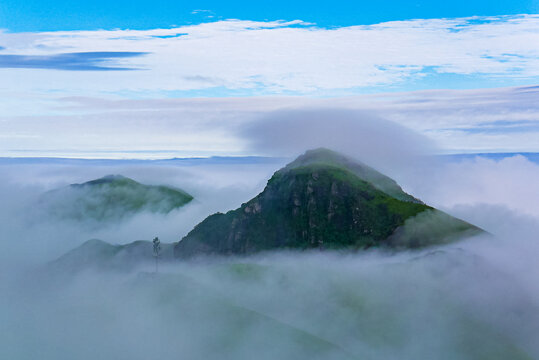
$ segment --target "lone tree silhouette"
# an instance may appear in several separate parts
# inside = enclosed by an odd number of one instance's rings
[[[161,249],[160,242],[160,240],[156,236],[153,240],[153,254],[155,258],[156,262],[155,260],[156,269],[155,271],[157,274],[158,270],[158,261]]]

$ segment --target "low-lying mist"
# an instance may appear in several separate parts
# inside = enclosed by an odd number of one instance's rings
[[[149,268],[122,275],[104,272],[85,272],[74,277],[66,275],[49,278],[42,274],[26,273],[4,288],[9,296],[2,299],[3,344],[0,354],[3,358],[87,359],[104,358],[127,359],[162,358],[250,359],[254,358],[385,359],[534,359],[539,352],[536,342],[539,321],[537,283],[504,266],[505,254],[499,250],[508,244],[486,245],[487,239],[473,239],[467,246],[393,255],[374,252],[353,255],[309,253],[275,253],[248,258],[219,260],[162,266],[158,276]]]
[[[93,237],[117,244],[159,236],[164,243],[177,241],[208,215],[236,208],[262,190],[267,180],[285,161],[229,165],[222,164],[185,166],[122,163],[118,165],[17,164],[1,165],[0,180],[0,271],[0,359],[145,359],[149,358],[226,359],[530,359],[539,358],[539,346],[536,341],[539,330],[539,242],[539,209],[533,199],[539,198],[539,165],[519,156],[496,161],[480,158],[457,161],[423,161],[413,170],[390,174],[409,192],[427,203],[481,227],[494,235],[469,239],[442,247],[394,254],[375,250],[352,254],[324,252],[283,252],[262,254],[246,258],[204,259],[192,262],[162,263],[158,275],[152,267],[142,267],[128,273],[89,271],[77,274],[47,272],[47,263]],[[195,201],[166,215],[143,213],[117,223],[97,226],[42,217],[34,204],[43,192],[72,183],[84,182],[110,174],[121,174],[146,184],[162,184],[181,188],[194,195]]]
[[[231,210],[258,193],[276,168],[280,167],[281,161],[276,159],[276,163],[267,163],[244,165],[210,165],[188,166],[155,165],[150,162],[144,165],[122,162],[118,165],[113,161],[105,165],[85,165],[49,164],[45,162],[37,165],[33,164],[3,165],[0,174],[0,196],[2,200],[0,207],[0,244],[10,247],[10,253],[0,252],[0,261],[16,267],[18,263],[33,264],[50,260],[92,238],[98,238],[112,243],[121,244],[143,239],[151,239],[158,235],[163,242],[176,242],[207,216],[214,212]],[[98,221],[92,216],[76,220],[51,216],[45,212],[49,207],[43,201],[43,194],[51,190],[61,188],[73,183],[80,183],[99,178],[109,174],[121,174],[145,184],[164,185],[180,188],[193,195],[194,199],[188,204],[167,214],[144,212],[123,219],[121,215],[113,216],[121,220],[116,222]],[[64,199],[68,207],[76,200],[75,195],[73,199]]]

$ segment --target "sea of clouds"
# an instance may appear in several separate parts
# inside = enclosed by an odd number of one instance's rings
[[[531,359],[539,357],[536,335],[539,331],[539,244],[537,237],[539,230],[539,165],[520,154],[496,160],[483,157],[451,159],[428,156],[433,146],[424,144],[418,136],[383,122],[366,121],[359,127],[342,112],[329,127],[326,113],[310,119],[309,135],[299,140],[296,136],[308,124],[301,119],[292,126],[289,117],[298,118],[298,113],[283,113],[272,123],[265,121],[244,130],[258,149],[278,148],[276,155],[291,158],[308,148],[325,145],[347,153],[391,175],[408,192],[435,207],[481,227],[494,236],[477,237],[440,248],[394,254],[374,250],[355,254],[278,252],[245,258],[209,259],[192,263],[163,264],[159,276],[144,268],[130,273],[90,272],[52,276],[46,272],[48,262],[94,237],[116,244],[159,236],[163,242],[176,242],[209,214],[231,210],[259,193],[272,173],[286,163],[286,159],[247,163],[205,162],[195,164],[116,161],[101,162],[11,161],[0,164],[0,331],[0,359],[145,359],[149,358],[234,359],[316,358],[325,359]],[[51,218],[39,210],[38,198],[49,190],[110,174],[121,174],[146,184],[162,184],[182,188],[196,197],[192,203],[166,215],[143,213],[116,223],[90,224]]]

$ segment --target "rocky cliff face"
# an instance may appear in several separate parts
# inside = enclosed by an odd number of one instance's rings
[[[284,248],[301,249],[317,248],[324,249],[358,249],[376,246],[410,247],[423,246],[444,242],[457,233],[478,229],[469,224],[444,214],[444,222],[439,229],[434,221],[429,230],[411,231],[408,224],[417,225],[409,220],[420,214],[441,214],[403,191],[395,181],[367,166],[325,149],[317,149],[306,153],[273,175],[263,192],[236,210],[212,215],[199,224],[174,247],[174,255],[180,259],[198,255],[221,254],[247,254],[265,250]]]

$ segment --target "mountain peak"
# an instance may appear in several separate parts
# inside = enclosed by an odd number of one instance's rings
[[[341,157],[345,157],[344,155],[328,148],[322,147],[306,150],[304,154],[300,155],[296,160],[305,159],[315,159],[319,160],[324,158],[333,159]]]
[[[325,148],[318,148],[314,149],[308,150],[305,153],[299,156],[284,168],[287,169],[303,166],[315,164],[319,164],[336,165],[343,164],[349,162],[349,159],[344,155],[329,149]]]
[[[193,198],[190,194],[180,189],[161,185],[146,185],[121,175],[109,175],[79,184],[72,184],[66,187],[49,191],[41,197],[40,202],[47,213],[60,218],[87,222],[88,218],[102,223],[120,220],[134,215],[140,212],[147,211],[153,213],[166,214],[189,203]]]
[[[479,229],[465,222],[438,211],[405,193],[395,181],[364,164],[327,149],[316,149],[307,152],[274,174],[269,181],[263,192],[237,209],[224,214],[211,215],[198,225],[175,246],[175,257],[187,257],[203,254],[245,254],[266,250],[289,248],[299,249],[318,248],[340,249],[345,248],[359,249],[374,246],[403,247],[419,247],[443,243],[454,239],[453,235]]]
[[[370,184],[379,190],[391,196],[403,201],[421,203],[421,201],[403,191],[401,187],[392,179],[360,161],[326,148],[319,148],[308,150],[276,173],[284,172],[303,167],[319,168],[322,167],[336,167],[351,172],[362,180]]]

